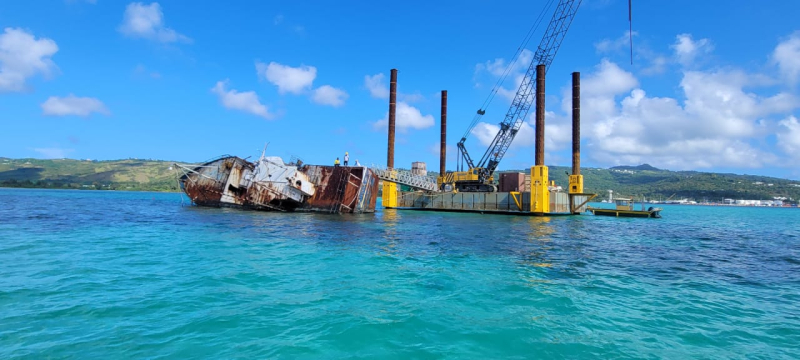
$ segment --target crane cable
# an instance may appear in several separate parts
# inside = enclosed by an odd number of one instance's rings
[[[633,65],[633,54],[632,25],[632,0],[628,0],[629,20],[629,29],[630,47],[631,65]]]
[[[549,0],[540,13],[533,25],[532,25],[515,52],[506,68],[493,87],[486,99],[483,103],[462,137],[462,141],[468,137],[472,130],[485,112],[486,108],[490,105],[505,80],[511,72],[523,51],[538,28],[541,24],[552,5],[555,0]]]

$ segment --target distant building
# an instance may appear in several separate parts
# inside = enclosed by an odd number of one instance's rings
[[[424,162],[412,162],[412,166],[411,173],[415,175],[426,176],[427,176],[426,163]]]
[[[747,206],[783,206],[783,200],[736,200],[735,203],[736,205]]]

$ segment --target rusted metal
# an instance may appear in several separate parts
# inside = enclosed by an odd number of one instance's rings
[[[235,207],[247,209],[273,211],[303,211],[347,213],[375,212],[378,178],[368,167],[351,167],[287,164],[277,157],[263,157],[254,164],[238,157],[227,156],[196,166],[176,165],[185,172],[179,180],[181,187],[193,203],[200,206],[223,207]]]
[[[544,145],[545,101],[545,65],[539,64],[536,68],[536,88],[535,129],[535,165],[539,166],[544,165]]]
[[[378,179],[370,169],[363,167],[310,166],[308,171],[315,180],[318,191],[307,202],[307,210],[322,212],[342,212],[346,213],[357,212],[374,212],[378,189]]]
[[[397,69],[391,69],[390,86],[390,97],[388,121],[388,140],[387,163],[387,169],[394,169],[394,149],[395,143],[396,99],[397,75]]]
[[[441,95],[441,127],[440,150],[440,169],[439,173],[441,177],[446,174],[446,134],[447,112],[447,90],[442,90]]]
[[[525,191],[525,173],[501,173],[499,177],[499,192],[520,192]]]
[[[572,75],[572,175],[580,175],[580,72],[573,72]]]

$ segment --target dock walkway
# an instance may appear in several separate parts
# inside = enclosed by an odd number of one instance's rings
[[[437,184],[435,180],[430,177],[412,174],[410,171],[393,169],[384,169],[373,167],[370,169],[376,174],[379,179],[408,186],[415,189],[430,191],[437,191]]]

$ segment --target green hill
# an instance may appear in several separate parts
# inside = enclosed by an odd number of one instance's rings
[[[172,161],[160,161],[137,159],[102,161],[94,161],[67,159],[54,159],[50,160],[34,159],[18,159],[0,158],[0,187],[70,188],[77,189],[124,190],[169,191],[179,191],[175,171],[170,169]]]
[[[720,202],[725,198],[733,199],[771,200],[777,197],[796,202],[800,197],[800,181],[795,181],[765,176],[699,172],[693,171],[672,171],[659,169],[646,164],[637,166],[619,166],[608,169],[590,168],[582,168],[581,173],[584,177],[585,192],[595,193],[602,197],[606,196],[608,190],[613,190],[615,195],[640,197],[644,196],[650,199],[671,200],[684,199],[699,201]],[[571,167],[551,166],[549,170],[550,178],[565,189],[568,184],[567,172],[571,171]],[[530,173],[529,170],[520,172]]]
[[[770,200],[777,197],[796,202],[800,197],[800,182],[763,176],[663,170],[645,164],[637,166],[619,166],[608,169],[584,168],[580,171],[584,175],[585,191],[605,197],[608,189],[621,196],[644,196],[650,199],[686,199],[700,201],[721,202],[724,198],[739,199]],[[0,158],[0,187],[72,188],[77,189],[179,191],[175,171],[169,169],[173,162],[138,159],[95,161],[64,159],[43,160],[39,159],[18,159]],[[563,187],[567,188],[569,167],[551,166],[549,170],[550,178]],[[429,176],[436,176],[436,172],[429,172]],[[529,173],[528,169],[518,171]]]

